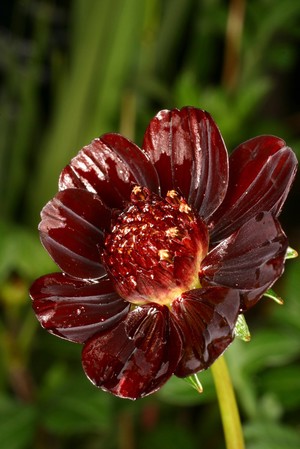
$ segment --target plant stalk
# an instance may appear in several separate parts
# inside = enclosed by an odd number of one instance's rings
[[[231,379],[224,356],[220,356],[211,367],[218,399],[226,444],[226,449],[245,449],[244,438],[237,404]]]

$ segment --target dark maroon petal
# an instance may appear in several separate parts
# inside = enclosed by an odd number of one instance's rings
[[[99,195],[106,205],[111,208],[123,208],[124,202],[129,200],[131,191],[135,184],[148,187],[151,191],[159,193],[159,183],[156,171],[151,163],[139,147],[124,137],[118,134],[106,134],[101,137],[94,140],[80,151],[63,170],[60,177],[59,184],[60,191],[71,187],[80,188],[84,188]]]
[[[284,260],[288,244],[287,239],[280,226],[277,219],[273,217],[271,213],[260,213],[245,224],[237,231],[223,241],[210,252],[202,262],[200,274],[200,282],[204,285],[221,285],[242,290],[254,290],[249,293],[247,309],[257,301],[257,295],[262,295],[282,274],[284,267]],[[243,310],[246,304],[242,304]]]
[[[211,235],[213,243],[228,236],[250,219],[260,212],[269,211],[276,215],[280,213],[283,204],[289,191],[296,172],[297,162],[295,155],[291,149],[287,147],[284,141],[274,136],[260,136],[247,141],[236,148],[229,159],[229,184],[226,196],[222,204],[212,218],[213,229]]]
[[[98,278],[104,275],[105,271],[103,266],[100,262],[100,257],[99,248],[102,246],[104,238],[104,231],[110,228],[111,211],[104,206],[99,197],[85,190],[79,189],[68,189],[58,193],[43,209],[41,215],[42,220],[39,226],[41,241],[51,256],[60,268],[70,275],[80,278],[91,279]]]
[[[162,195],[166,195],[168,190],[175,190],[184,196],[187,201],[205,220],[214,212],[221,203],[226,193],[228,178],[228,169],[227,152],[219,130],[211,117],[207,112],[190,107],[186,107],[182,109],[166,110],[160,111],[151,122],[144,136],[143,149],[147,152],[157,171],[161,182]]]
[[[107,279],[102,279],[97,282],[89,282],[69,277],[69,276],[62,273],[54,273],[42,277],[35,281],[30,290],[30,295],[33,301],[32,305],[38,319],[43,327],[51,333],[68,340],[80,343],[82,343],[99,331],[104,331],[113,327],[126,316],[131,305],[118,296],[115,292],[111,281]]]
[[[240,309],[241,313],[245,312],[254,306],[262,297],[266,291],[270,288],[272,284],[271,283],[269,287],[264,286],[256,289],[244,290],[240,290]]]
[[[224,351],[232,341],[234,337],[234,329],[239,310],[239,296],[238,292],[231,289],[219,287],[210,287],[206,288],[196,289],[186,292],[172,303],[172,315],[183,335],[183,356],[175,372],[178,377],[185,377],[189,375],[208,368]]]
[[[103,389],[109,391],[117,396],[132,399],[143,397],[156,391],[168,380],[175,370],[181,355],[182,347],[181,338],[176,326],[170,319],[168,307],[153,304],[137,308],[129,313],[126,320],[117,325],[114,329],[94,337],[87,342],[84,348],[82,358],[84,370],[92,382]]]

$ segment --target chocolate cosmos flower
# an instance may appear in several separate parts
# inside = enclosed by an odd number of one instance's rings
[[[95,385],[120,397],[139,398],[158,390],[173,374],[184,377],[209,367],[233,340],[237,315],[252,307],[282,274],[288,245],[286,237],[277,219],[292,183],[297,165],[295,155],[280,138],[269,136],[256,137],[238,146],[229,158],[219,130],[208,112],[189,107],[178,110],[162,110],[153,118],[145,134],[142,150],[120,134],[106,134],[84,147],[61,173],[58,194],[44,207],[39,228],[42,243],[62,272],[46,275],[34,282],[30,292],[34,310],[42,326],[51,333],[71,341],[83,344],[82,362],[86,375]]]

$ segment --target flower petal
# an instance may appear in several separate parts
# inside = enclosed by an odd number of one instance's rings
[[[84,188],[99,195],[106,205],[111,208],[123,208],[124,202],[129,200],[132,187],[136,184],[147,187],[154,192],[159,193],[159,183],[156,171],[147,157],[138,146],[121,135],[111,133],[95,139],[81,150],[62,171],[59,182],[59,187],[61,191],[67,188]]]
[[[33,301],[32,305],[38,319],[43,327],[51,333],[68,340],[79,343],[83,343],[97,332],[107,330],[114,326],[127,315],[130,305],[116,294],[110,279],[102,279],[97,282],[89,282],[73,278],[62,273],[54,273],[42,277],[35,281],[30,290],[30,295]]]
[[[220,285],[241,290],[251,290],[248,300],[246,297],[247,307],[244,301],[241,306],[243,310],[252,306],[262,295],[282,274],[284,267],[284,262],[288,244],[287,239],[277,219],[273,217],[271,213],[260,213],[243,225],[240,229],[224,240],[210,252],[202,262],[200,274],[200,282],[204,285]]]
[[[119,397],[134,399],[143,397],[156,391],[168,380],[175,370],[181,355],[182,345],[180,336],[176,326],[170,319],[169,312],[166,306],[161,306],[154,304],[150,304],[135,309],[128,314],[127,318],[112,330],[98,335],[89,340],[84,347],[82,358],[84,370],[92,382],[103,389],[110,392]]]
[[[98,278],[106,274],[103,266],[100,262],[100,255],[99,248],[102,246],[104,238],[104,231],[110,229],[111,212],[103,204],[98,196],[81,189],[68,189],[58,193],[43,209],[41,215],[42,221],[40,222],[39,229],[42,243],[51,256],[60,268],[68,274],[80,278],[91,279]]]
[[[161,181],[162,196],[166,195],[168,190],[175,190],[184,196],[190,206],[199,212],[200,216],[205,220],[218,208],[225,196],[228,179],[228,169],[227,152],[221,135],[211,116],[205,111],[190,107],[186,107],[180,110],[176,109],[160,111],[151,122],[144,136],[143,149],[148,154],[156,169]]]
[[[290,189],[296,173],[297,161],[295,155],[282,139],[272,136],[260,136],[247,141],[236,148],[230,157],[229,164],[229,183],[226,196],[222,204],[212,218],[212,242],[216,242],[228,236],[250,219],[260,212],[269,211],[276,215],[280,213],[283,204]]]
[[[182,332],[184,353],[175,373],[179,377],[185,377],[189,375],[208,368],[224,351],[234,339],[234,329],[238,314],[239,308],[239,294],[232,289],[217,287],[210,287],[208,288],[194,289],[183,294],[172,303],[172,307],[171,314]]]

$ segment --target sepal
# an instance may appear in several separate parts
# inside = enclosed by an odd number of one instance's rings
[[[245,318],[243,314],[239,314],[236,322],[234,332],[236,337],[246,342],[249,342],[251,339],[251,335]]]
[[[287,250],[285,257],[286,261],[288,259],[293,259],[297,257],[298,257],[298,252],[294,249],[290,247],[288,247]]]
[[[271,289],[269,289],[264,293],[264,297],[265,296],[269,298],[270,298],[277,303],[277,304],[282,305],[284,304],[284,300],[275,292]]]
[[[201,383],[199,379],[197,374],[194,374],[189,376],[183,379],[190,385],[200,394],[203,392],[203,388]]]

